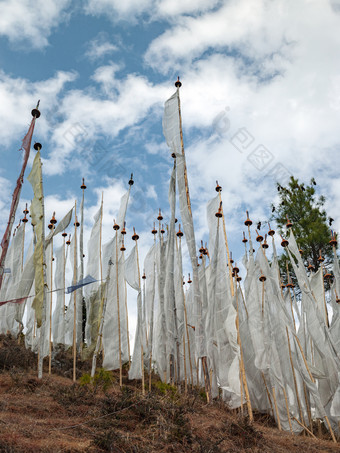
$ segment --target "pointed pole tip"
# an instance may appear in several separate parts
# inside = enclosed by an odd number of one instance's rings
[[[179,79],[179,75],[176,82],[175,81],[175,86],[176,88],[180,88],[182,85],[182,84]]]

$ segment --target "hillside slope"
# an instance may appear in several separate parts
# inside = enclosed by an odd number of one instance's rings
[[[85,374],[74,384],[69,377],[70,357],[64,353],[54,360],[52,376],[45,374],[42,380],[38,380],[34,369],[36,357],[9,337],[0,337],[0,452],[14,453],[19,452],[98,452],[105,451],[117,453],[184,452],[216,453],[223,452],[333,452],[340,451],[340,444],[335,445],[326,431],[322,432],[322,440],[301,435],[296,436],[281,432],[276,428],[273,418],[255,413],[255,422],[251,424],[236,411],[229,410],[223,402],[216,401],[207,406],[204,393],[198,389],[191,390],[187,395],[179,395],[174,387],[163,384],[153,376],[153,392],[142,395],[140,382],[128,381],[124,369],[124,386],[120,390],[118,373],[100,370],[94,382],[90,382],[89,375]],[[83,363],[84,368],[90,364]]]

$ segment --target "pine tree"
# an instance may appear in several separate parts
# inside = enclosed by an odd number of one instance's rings
[[[323,195],[317,195],[315,187],[316,183],[313,177],[308,185],[301,183],[292,176],[286,188],[277,183],[277,189],[279,193],[280,201],[277,206],[272,205],[272,219],[275,220],[281,235],[286,235],[288,221],[292,223],[292,228],[298,245],[301,250],[301,256],[306,266],[313,264],[315,272],[320,266],[320,253],[325,260],[322,264],[326,269],[333,260],[332,248],[329,242],[331,238],[331,231],[330,226],[333,219],[327,217],[324,207],[326,199]],[[286,263],[288,259],[287,253],[284,252],[279,262],[282,273],[286,276]]]

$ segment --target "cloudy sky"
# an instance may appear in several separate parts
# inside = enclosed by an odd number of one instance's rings
[[[144,254],[152,241],[151,228],[159,207],[168,213],[167,193],[172,160],[163,138],[161,123],[164,103],[174,92],[174,82],[179,74],[182,82],[181,95],[184,136],[197,239],[207,239],[205,204],[215,194],[215,180],[223,186],[223,197],[230,247],[238,261],[243,251],[241,240],[246,208],[254,221],[268,219],[271,205],[277,195],[275,184],[277,180],[284,184],[290,173],[307,182],[315,176],[318,190],[326,196],[328,214],[334,218],[334,229],[340,229],[340,180],[338,174],[340,166],[340,0],[124,0],[83,0],[78,2],[45,0],[0,0],[0,115],[1,119],[0,226],[2,235],[7,221],[11,195],[21,164],[20,144],[31,120],[30,112],[40,98],[41,117],[37,120],[34,139],[42,143],[43,170],[47,220],[55,209],[58,221],[81,195],[81,177],[86,179],[86,238],[89,234],[93,217],[104,191],[104,241],[111,237],[113,220],[132,171],[135,181],[127,218],[127,229],[135,225],[141,237],[140,245]],[[33,197],[30,185],[25,181],[20,208]]]

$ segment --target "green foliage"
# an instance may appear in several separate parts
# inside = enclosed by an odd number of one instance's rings
[[[177,392],[177,388],[174,386],[170,384],[165,383],[161,381],[159,381],[155,383],[155,386],[160,393],[165,395],[169,395],[172,397],[174,397],[175,396]]]
[[[105,393],[108,389],[113,383],[111,372],[104,369],[105,368],[100,368],[92,378],[89,373],[85,373],[81,376],[80,381],[80,385],[83,386],[92,388],[95,391],[100,388],[101,388]]]
[[[310,262],[314,267],[316,272],[320,265],[318,259],[321,251],[322,255],[325,259],[324,265],[327,266],[333,259],[332,248],[329,243],[331,237],[331,233],[326,212],[324,208],[326,198],[322,195],[317,195],[315,187],[317,185],[313,177],[309,185],[300,182],[292,176],[287,187],[283,187],[279,184],[277,184],[280,200],[279,204],[273,207],[273,213],[272,218],[276,221],[281,235],[285,236],[287,230],[286,226],[288,218],[293,224],[292,228],[298,245],[302,251],[302,258],[306,267]],[[286,275],[286,262],[288,258],[286,250],[280,258],[279,263],[283,274]]]

